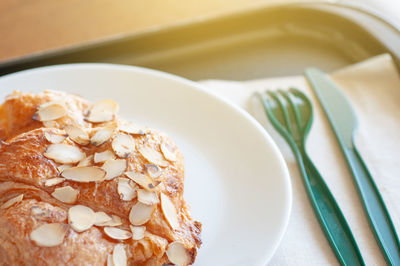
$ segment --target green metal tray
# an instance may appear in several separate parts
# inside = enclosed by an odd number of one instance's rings
[[[324,3],[279,4],[260,7],[201,21],[196,21],[124,36],[60,50],[49,51],[7,61],[0,62],[0,75],[24,69],[46,65],[83,62],[102,62],[135,65],[157,69],[186,77],[193,80],[206,79],[229,79],[242,80],[266,77],[299,74],[308,66],[313,65],[326,71],[330,71],[381,53],[391,53],[397,61],[400,55],[400,33],[396,28],[382,19],[361,9],[343,5]]]

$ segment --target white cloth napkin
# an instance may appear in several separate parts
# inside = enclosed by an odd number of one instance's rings
[[[265,116],[261,106],[252,95],[256,91],[271,89],[295,87],[303,91],[312,99],[314,108],[314,122],[307,143],[307,149],[310,156],[331,190],[339,204],[352,230],[367,265],[385,265],[384,259],[369,227],[358,193],[347,165],[325,115],[312,90],[303,76],[288,77],[256,80],[240,82],[236,81],[210,80],[200,81],[204,85],[223,97],[229,99],[256,117],[274,139],[285,157],[291,176],[293,192],[293,206],[289,226],[280,246],[269,265],[334,265],[338,263],[325,238],[308,200],[295,160],[287,144],[272,128]],[[397,231],[400,233],[400,77],[390,55],[384,54],[345,68],[330,75],[349,98],[356,112],[359,123],[359,128],[356,140],[357,145],[381,193],[388,208]]]

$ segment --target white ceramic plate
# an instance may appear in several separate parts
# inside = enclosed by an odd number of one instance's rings
[[[120,114],[129,120],[162,130],[171,136],[183,152],[185,159],[185,197],[192,207],[193,217],[203,223],[202,244],[195,265],[265,265],[276,250],[287,226],[291,205],[291,187],[287,168],[279,151],[265,130],[248,114],[209,92],[198,84],[175,76],[151,70],[128,66],[101,64],[72,64],[40,68],[21,72],[0,78],[0,95],[2,99],[14,90],[37,92],[47,89],[60,90],[81,95],[90,100],[112,98],[120,104]]]

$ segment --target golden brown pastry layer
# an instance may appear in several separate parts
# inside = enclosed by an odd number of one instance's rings
[[[0,108],[0,265],[108,265],[118,264],[117,253],[125,253],[127,265],[161,265],[165,263],[190,264],[194,262],[200,243],[201,223],[192,220],[188,207],[183,198],[184,167],[182,154],[169,137],[154,130],[143,128],[135,132],[126,129],[128,124],[113,113],[106,113],[96,116],[93,105],[79,97],[59,92],[47,92],[36,94],[13,92]],[[94,213],[105,212],[108,222],[96,225],[89,221],[89,228],[81,232],[72,224],[74,220],[70,208],[77,205],[89,207]],[[72,178],[66,168],[83,164],[82,160],[87,160],[84,167],[105,174],[96,181],[83,182]],[[44,240],[31,233],[46,224],[57,224],[62,230],[63,236],[61,244],[50,243],[52,235]],[[50,150],[60,144],[76,147],[81,153],[79,163],[75,157],[70,164],[62,163],[57,152],[52,157]],[[108,169],[102,160],[113,162],[117,161],[126,163],[122,173],[116,176],[106,178]],[[90,144],[94,135],[101,129],[111,129],[111,136],[101,145]],[[133,206],[152,207],[147,221],[138,223],[138,212]],[[59,110],[55,109],[49,114],[50,109],[62,105],[66,112],[60,118]],[[50,136],[59,136],[62,141],[58,144],[49,142]],[[118,240],[113,228],[121,229],[125,236]],[[145,226],[145,234],[131,232],[132,221],[139,232]],[[150,187],[136,179],[136,175],[151,182]],[[59,118],[41,122],[46,115]],[[77,134],[75,128],[83,131],[87,136]],[[78,167],[78,178],[81,178],[82,167]],[[93,122],[87,121],[95,119],[108,121]],[[121,142],[113,140],[122,135]],[[110,220],[113,216],[116,221],[113,225]],[[124,143],[130,143],[130,147],[124,147]],[[62,149],[60,157],[66,156]],[[90,211],[88,220],[93,219]],[[46,109],[49,103],[55,103]],[[134,142],[123,142],[127,139]],[[46,243],[53,246],[45,247]]]

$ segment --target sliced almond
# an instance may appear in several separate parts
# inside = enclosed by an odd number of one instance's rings
[[[105,180],[110,180],[114,178],[123,174],[127,168],[127,161],[124,159],[110,159],[105,162],[101,168],[106,172]]]
[[[67,136],[66,134],[62,134],[62,135],[50,132],[45,132],[44,135],[47,141],[54,144],[60,143],[65,140]]]
[[[51,121],[42,121],[44,127],[49,128],[59,128],[59,124],[55,121],[53,120]]]
[[[111,100],[102,100],[93,104],[86,117],[86,120],[90,122],[97,123],[109,121],[113,120],[115,114],[118,110],[118,104],[115,102]]]
[[[149,205],[158,204],[159,202],[159,200],[157,194],[154,192],[149,191],[144,189],[138,189],[137,192],[138,201],[145,204]]]
[[[164,193],[160,193],[161,203],[161,208],[168,223],[173,229],[177,229],[179,227],[179,223],[175,206],[168,196],[167,197]]]
[[[50,178],[52,179],[47,179],[45,182],[45,186],[48,187],[57,185],[65,181],[65,179],[63,178]]]
[[[89,144],[89,136],[87,132],[86,132],[81,128],[77,126],[69,125],[68,124],[65,128],[65,130],[67,133],[70,139],[71,139],[78,144],[82,145],[86,145]]]
[[[81,151],[78,147],[66,144],[52,144],[47,147],[45,154],[43,155],[47,157],[47,158],[52,159],[58,163],[65,164],[71,164],[76,163],[82,160],[86,156],[84,152]]]
[[[22,200],[24,196],[23,194],[19,194],[19,195],[8,200],[4,203],[1,205],[0,209],[6,209],[22,201]]]
[[[114,153],[110,150],[107,150],[99,153],[95,153],[94,156],[94,163],[100,163],[104,162],[108,160],[115,159],[116,157]]]
[[[120,244],[119,244],[114,247],[112,259],[113,263],[114,266],[126,266],[127,264],[127,257],[124,245]]]
[[[132,232],[132,239],[135,240],[139,240],[143,239],[145,234],[146,228],[145,226],[136,226],[130,225],[130,228]]]
[[[108,141],[111,137],[113,133],[113,130],[109,128],[103,128],[101,129],[100,129],[91,137],[90,142],[93,145],[98,146]]]
[[[118,226],[122,225],[122,220],[119,216],[113,215],[110,217],[112,218],[111,221],[103,222],[105,223],[99,223],[95,225],[99,226]]]
[[[185,247],[183,243],[176,241],[169,244],[166,251],[166,254],[171,263],[178,266],[185,266],[190,264],[191,262],[191,258],[190,254],[186,248]]]
[[[160,167],[154,164],[145,164],[146,172],[150,177],[155,178],[159,177],[160,176],[162,171]]]
[[[72,181],[79,182],[87,183],[88,182],[98,182],[103,181],[106,173],[105,170],[102,169],[98,167],[92,166],[85,166],[83,167],[74,167],[66,169],[61,173],[62,176],[67,179]]]
[[[134,124],[130,123],[126,123],[118,126],[118,129],[123,132],[126,133],[134,135],[145,135],[145,130],[142,128]]]
[[[158,181],[157,180],[153,181],[151,184],[150,183],[148,187],[150,187],[147,189],[151,190],[155,189],[161,182],[162,181]]]
[[[143,157],[151,163],[161,166],[165,166],[164,167],[169,165],[168,161],[165,160],[160,152],[156,151],[150,147],[146,146],[143,146],[139,148],[139,152],[141,153]]]
[[[132,237],[132,233],[128,231],[114,227],[104,227],[104,232],[111,238],[118,240],[124,240],[128,239]]]
[[[72,165],[68,164],[65,164],[57,166],[58,171],[61,172],[65,170],[66,169],[73,167]]]
[[[91,208],[81,205],[75,205],[68,210],[68,220],[71,227],[77,232],[82,232],[89,229],[94,225],[96,217],[95,213]]]
[[[99,226],[103,226],[103,224],[107,223],[112,221],[112,217],[107,214],[104,212],[96,212],[95,215],[95,220],[94,225]]]
[[[153,190],[156,186],[160,184],[160,181],[153,181],[149,176],[139,173],[132,171],[128,172],[125,172],[125,175],[136,183],[143,188],[149,190]]]
[[[173,147],[167,143],[163,142],[160,146],[162,152],[166,160],[173,162],[177,160],[177,150]]]
[[[32,231],[30,235],[30,239],[38,246],[43,247],[52,247],[57,246],[63,243],[68,227],[67,225],[58,223],[50,223],[48,224],[44,224],[36,228],[36,229]]]
[[[123,134],[119,134],[114,138],[112,143],[112,147],[114,151],[118,156],[122,158],[126,158],[128,157],[134,152],[135,148],[135,142],[131,135]]]
[[[95,156],[91,155],[84,158],[84,159],[79,162],[77,166],[80,166],[78,167],[83,166],[81,167],[85,166],[89,166],[91,165],[94,158],[94,157]]]
[[[79,191],[75,189],[70,186],[66,186],[64,187],[60,187],[55,189],[53,193],[51,195],[55,198],[65,203],[71,204],[75,203],[79,193]]]
[[[144,204],[140,202],[137,202],[131,209],[131,210],[129,214],[129,219],[132,225],[142,225],[149,221],[153,212],[155,206],[152,206]]]
[[[55,120],[64,116],[68,113],[66,109],[62,104],[54,102],[49,102],[51,103],[46,103],[39,106],[38,111],[35,113],[34,118],[40,121],[48,121]]]
[[[129,201],[133,199],[137,196],[136,192],[137,188],[135,184],[132,181],[132,180],[125,178],[119,178],[118,181],[118,186],[117,188],[119,196],[120,194],[120,199],[124,201]]]

